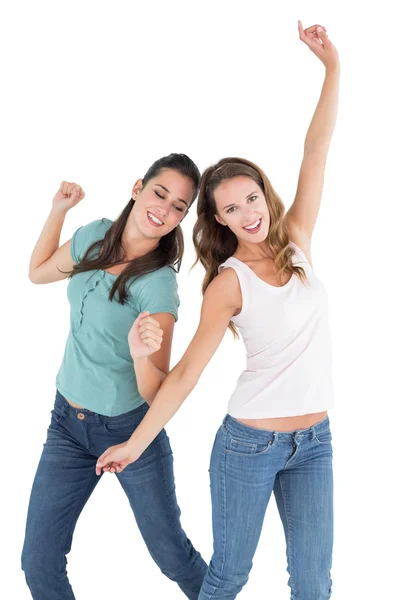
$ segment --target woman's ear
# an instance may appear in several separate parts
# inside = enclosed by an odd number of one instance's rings
[[[132,197],[135,201],[137,196],[140,193],[143,187],[143,184],[142,179],[138,179],[134,185],[132,191]]]
[[[214,216],[217,222],[222,225],[225,226],[227,225],[219,216],[215,214]]]

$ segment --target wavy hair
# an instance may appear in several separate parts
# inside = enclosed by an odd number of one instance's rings
[[[270,225],[268,235],[266,240],[273,253],[275,267],[279,276],[287,273],[296,275],[305,283],[306,275],[303,268],[293,264],[292,259],[295,253],[294,249],[289,245],[289,238],[285,218],[285,209],[283,203],[273,188],[268,178],[258,166],[251,162],[242,158],[230,157],[222,159],[217,163],[205,170],[201,178],[197,209],[198,217],[193,230],[193,240],[197,256],[195,264],[200,261],[206,272],[203,280],[202,289],[203,295],[212,281],[218,274],[218,267],[234,254],[238,246],[238,240],[234,233],[226,226],[221,225],[215,218],[217,210],[214,194],[217,187],[223,182],[239,176],[245,176],[251,178],[263,191],[270,216]],[[229,327],[237,338],[237,331],[232,321]]]
[[[184,248],[184,241],[181,226],[179,225],[170,232],[161,238],[157,247],[146,254],[129,261],[124,269],[116,279],[110,291],[109,300],[111,301],[118,291],[118,301],[123,305],[127,299],[127,286],[131,279],[157,270],[167,265],[179,272],[182,260]],[[104,238],[93,243],[87,250],[79,263],[75,264],[70,276],[93,270],[106,269],[125,262],[124,251],[122,245],[122,235],[134,203],[132,197],[119,216],[107,231]],[[174,153],[159,159],[150,167],[143,178],[143,187],[162,171],[167,169],[174,170],[191,180],[193,184],[193,193],[190,205],[194,202],[199,188],[200,176],[199,170],[193,161],[186,155]]]

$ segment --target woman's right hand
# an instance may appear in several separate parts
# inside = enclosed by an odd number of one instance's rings
[[[149,311],[146,311],[139,314],[132,326],[128,335],[128,341],[131,355],[134,360],[144,358],[149,356],[160,350],[163,336],[163,332],[158,321],[151,317]]]
[[[52,205],[54,210],[67,212],[76,205],[84,198],[85,194],[81,186],[75,183],[63,181],[60,186],[60,188],[57,192],[53,199]]]

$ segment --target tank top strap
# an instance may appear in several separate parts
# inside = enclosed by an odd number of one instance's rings
[[[296,254],[294,258],[294,263],[296,264],[301,263],[305,263],[309,266],[311,267],[311,266],[305,254],[301,248],[297,246],[294,242],[290,241],[289,244],[295,251]]]
[[[233,318],[233,322],[244,315],[249,305],[250,291],[250,287],[252,282],[251,277],[251,272],[248,267],[244,263],[232,256],[230,257],[223,263],[217,268],[220,273],[224,268],[232,268],[235,272],[237,276],[239,283],[241,291],[242,299],[242,307],[241,311],[237,316]]]

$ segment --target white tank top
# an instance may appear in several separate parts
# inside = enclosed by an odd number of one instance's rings
[[[247,419],[271,418],[302,415],[324,411],[334,406],[332,375],[331,340],[328,318],[328,303],[325,288],[315,274],[304,253],[293,243],[289,243],[296,253],[292,259],[294,264],[302,266],[308,279],[304,284],[295,273],[283,287],[272,286],[258,277],[249,266],[232,256],[218,268],[233,268],[239,280],[242,296],[242,311],[231,319],[241,334],[247,350],[247,368],[239,377],[236,388],[229,402],[228,413],[233,417]]]

